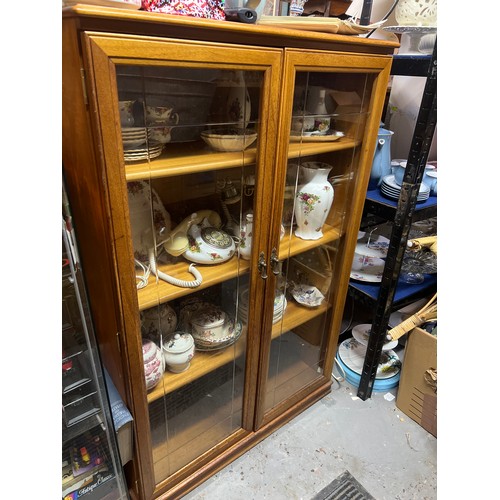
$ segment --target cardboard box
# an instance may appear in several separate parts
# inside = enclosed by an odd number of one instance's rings
[[[432,335],[417,327],[408,334],[396,402],[396,406],[430,433],[437,438],[437,337]]]

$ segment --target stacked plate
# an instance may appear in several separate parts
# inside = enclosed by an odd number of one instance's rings
[[[359,386],[367,347],[354,338],[349,338],[339,345],[336,357],[339,364],[343,369],[345,373],[346,380],[355,387]],[[397,354],[392,349],[382,351],[373,386],[373,391],[381,391],[390,389],[398,385],[400,377],[401,363]]]
[[[394,174],[390,174],[382,178],[382,182],[380,187],[381,193],[389,198],[398,200],[400,195],[401,187],[396,183]],[[419,192],[417,196],[417,202],[421,202],[425,201],[429,198],[430,192],[430,188],[425,183],[421,183],[420,186]]]
[[[281,320],[287,307],[287,301],[284,294],[281,291],[277,290],[275,295],[273,317],[273,324]],[[238,306],[238,313],[239,317],[244,323],[248,323],[248,314],[249,292],[247,287],[240,294],[240,298]]]
[[[124,127],[122,130],[122,139],[124,151],[124,157],[125,161],[151,160],[161,155],[163,144],[156,141],[147,141],[147,129],[144,127]]]
[[[135,147],[146,144],[147,132],[145,127],[122,127],[122,140],[124,148]]]

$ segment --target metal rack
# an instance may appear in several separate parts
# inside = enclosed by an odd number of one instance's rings
[[[373,321],[357,395],[364,401],[371,396],[383,345],[386,341],[386,333],[393,305],[403,258],[407,245],[408,235],[416,209],[417,197],[424,172],[437,121],[437,39],[431,56],[394,56],[391,75],[426,76],[426,82],[414,131],[400,194],[396,208],[391,211],[383,204],[367,198],[365,212],[371,211],[387,217],[394,217],[388,252],[376,303]],[[436,206],[429,206],[427,211],[421,213],[428,217],[435,214]]]

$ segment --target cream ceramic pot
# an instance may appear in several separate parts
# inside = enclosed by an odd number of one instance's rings
[[[163,343],[163,357],[165,364],[169,371],[176,373],[181,373],[187,370],[190,366],[190,362],[194,355],[195,351],[194,339],[189,333],[175,332]]]

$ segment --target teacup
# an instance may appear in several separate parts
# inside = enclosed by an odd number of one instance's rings
[[[423,182],[428,185],[430,189],[430,193],[434,196],[437,196],[437,171],[435,170],[430,170],[428,171],[426,170]]]
[[[130,127],[134,126],[133,108],[135,101],[131,100],[127,100],[125,101],[119,101],[120,122],[122,127]]]
[[[160,127],[158,128],[153,128],[149,129],[148,134],[149,139],[156,141],[162,144],[170,143],[171,139],[171,135],[172,127]]]
[[[159,124],[178,124],[179,120],[179,116],[177,113],[173,113],[173,108],[165,106],[152,106],[146,105],[146,117],[148,125]]]

